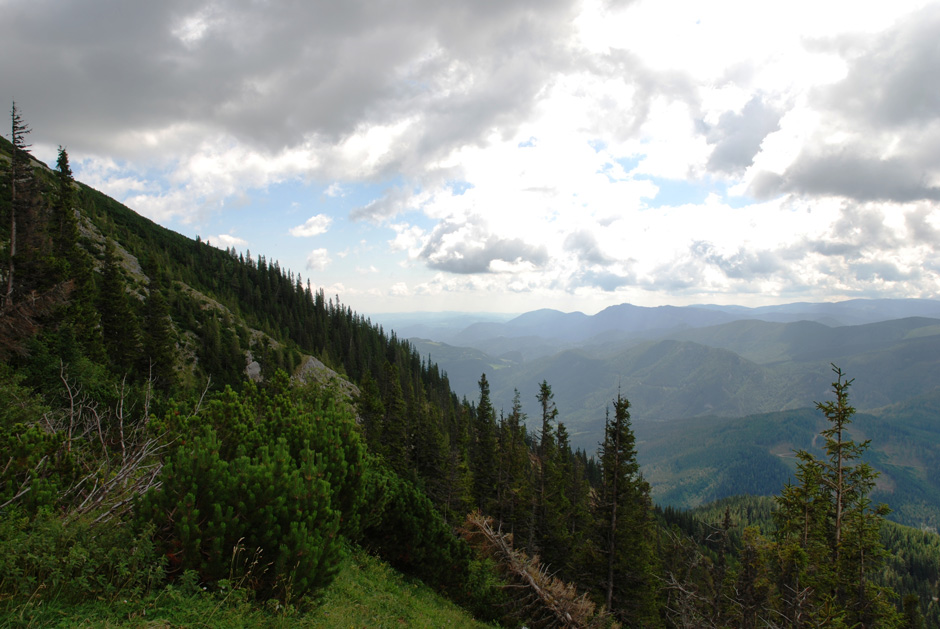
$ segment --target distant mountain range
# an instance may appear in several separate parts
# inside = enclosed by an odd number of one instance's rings
[[[488,313],[477,315],[470,313],[413,313],[375,316],[376,321],[394,329],[399,337],[427,339],[458,346],[473,347],[499,356],[500,343],[509,342],[513,351],[521,351],[525,358],[534,358],[578,345],[639,338],[653,338],[685,330],[712,326],[744,320],[784,323],[811,321],[830,327],[858,325],[911,317],[940,318],[940,301],[920,299],[856,299],[830,303],[797,303],[751,308],[740,306],[707,305],[646,307],[623,304],[609,307],[592,316],[577,312],[567,313],[550,309],[541,309],[516,316]]]
[[[620,387],[632,401],[636,418],[663,420],[709,415],[732,416],[805,407],[825,395],[829,381],[829,364],[835,362],[860,382],[854,403],[865,410],[900,402],[940,384],[940,300],[853,300],[833,303],[800,303],[754,308],[736,306],[642,307],[626,304],[610,307],[592,316],[541,309],[502,322],[487,314],[482,321],[472,321],[472,315],[450,313],[438,320],[425,313],[422,321],[399,314],[394,331],[401,337],[407,337],[447,373],[456,392],[475,400],[480,374],[487,373],[498,406],[510,407],[514,388],[520,390],[524,402],[533,402],[537,384],[544,378],[553,386],[560,410],[567,411],[569,429],[590,436],[603,419],[604,408]],[[409,334],[417,329],[434,333],[423,338]]]
[[[806,449],[821,458],[826,457],[816,436],[825,425],[824,417],[816,410],[807,408],[734,418],[698,418],[665,422],[637,422],[634,426],[638,442],[638,455],[644,475],[653,487],[654,498],[658,504],[687,507],[738,494],[773,495],[790,479],[795,467],[794,449]],[[877,502],[886,502],[893,510],[890,519],[912,526],[938,529],[940,522],[940,389],[870,413],[859,412],[855,417],[849,433],[857,440],[871,439],[871,448],[866,458],[880,474],[872,497]]]
[[[935,417],[924,411],[940,404],[940,342],[940,300],[853,300],[835,303],[797,303],[771,307],[703,306],[644,308],[623,303],[592,316],[541,309],[501,321],[490,316],[479,322],[468,316],[450,318],[454,325],[422,323],[435,337],[410,339],[422,356],[429,357],[447,373],[453,390],[475,402],[479,396],[477,383],[482,373],[487,374],[496,408],[509,409],[516,389],[534,429],[539,411],[535,395],[542,379],[552,386],[557,406],[575,445],[592,452],[600,440],[606,409],[619,390],[629,399],[641,457],[659,501],[686,507],[739,491],[777,490],[792,470],[791,448],[808,446],[821,418],[813,403],[830,399],[831,362],[855,379],[850,400],[863,413],[867,433],[884,417],[890,417],[887,443],[875,443],[885,488],[895,487],[904,498],[905,522],[937,522],[940,517],[940,485],[925,479],[940,476],[940,413]],[[903,457],[900,443],[916,443],[920,450],[913,463]],[[915,413],[923,430],[914,437],[905,421]],[[921,500],[930,516],[920,520],[909,502]],[[397,333],[413,329],[403,315]]]

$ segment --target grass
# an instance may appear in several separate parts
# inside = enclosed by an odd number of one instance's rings
[[[434,627],[475,628],[488,626],[474,620],[468,613],[440,596],[421,582],[402,575],[381,561],[356,548],[346,558],[336,579],[321,595],[308,611],[300,612],[291,607],[285,608],[275,601],[262,604],[249,602],[246,592],[203,592],[198,587],[170,586],[141,600],[92,601],[78,605],[62,605],[52,601],[0,602],[0,627],[130,627],[153,628],[186,627],[284,627],[348,628],[353,627]]]

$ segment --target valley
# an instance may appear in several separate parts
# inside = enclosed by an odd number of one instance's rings
[[[893,507],[892,519],[909,525],[937,528],[940,516],[940,444],[940,302],[933,300],[853,300],[835,303],[795,304],[758,308],[709,306],[664,308],[614,307],[593,316],[541,310],[501,322],[485,315],[475,323],[469,313],[435,323],[427,313],[421,329],[405,315],[397,315],[397,332],[434,331],[434,340],[412,337],[410,343],[445,370],[455,391],[473,401],[478,394],[477,381],[484,372],[493,384],[494,406],[508,410],[517,389],[531,425],[538,413],[535,391],[544,379],[555,389],[560,419],[568,428],[574,446],[593,452],[600,440],[606,409],[620,390],[630,401],[643,471],[659,504],[686,508],[739,493],[773,495],[795,470],[794,450],[811,449],[822,420],[813,403],[824,400],[831,380],[831,362],[853,377],[853,403],[860,412],[852,433],[872,441],[872,463],[881,474],[874,496]]]

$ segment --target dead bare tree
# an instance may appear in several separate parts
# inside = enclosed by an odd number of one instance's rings
[[[530,557],[523,552],[513,548],[512,534],[505,534],[499,529],[493,529],[493,520],[477,511],[468,515],[461,535],[484,555],[494,559],[502,573],[509,579],[519,611],[529,627],[619,627],[606,612],[596,610],[594,603],[584,594],[579,594],[574,586],[559,579],[548,572],[548,567],[542,565],[537,556]]]
[[[125,380],[120,383],[114,408],[104,408],[86,393],[78,382],[69,376],[67,366],[60,362],[63,403],[59,409],[45,413],[36,419],[36,425],[46,433],[61,435],[60,451],[52,455],[53,459],[60,457],[68,458],[78,471],[74,481],[59,490],[56,501],[66,523],[87,515],[96,524],[120,518],[131,508],[134,498],[159,485],[158,477],[162,467],[162,454],[169,446],[165,436],[153,434],[147,427],[147,417],[137,418],[127,403],[128,393]],[[0,508],[4,508],[27,495],[37,480],[55,472],[47,454],[33,468],[19,472],[20,488]],[[3,475],[13,462],[12,459],[6,463]],[[144,412],[149,414],[149,405],[145,404]]]

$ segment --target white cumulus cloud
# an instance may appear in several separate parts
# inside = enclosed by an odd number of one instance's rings
[[[308,270],[319,271],[326,269],[332,261],[327,250],[324,248],[319,248],[312,251],[307,255],[306,262],[306,267]]]
[[[327,232],[333,220],[331,217],[323,214],[318,214],[308,219],[304,224],[294,227],[290,229],[290,234],[297,237],[310,237],[322,234]]]

